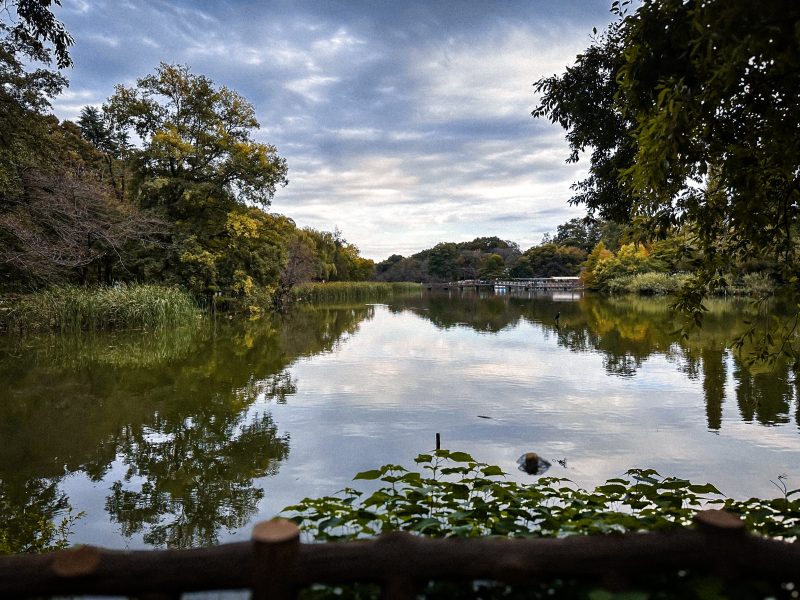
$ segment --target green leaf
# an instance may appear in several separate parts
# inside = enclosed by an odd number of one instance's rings
[[[722,495],[722,494],[713,484],[707,483],[703,485],[695,484],[689,485],[688,488],[691,492],[702,494],[708,493],[712,493]]]
[[[617,484],[608,484],[606,485],[598,486],[595,491],[605,494],[619,494],[627,492],[627,487],[623,485]]]
[[[362,472],[356,474],[353,480],[374,480],[380,478],[383,474],[383,470],[374,469]]]
[[[421,532],[433,527],[437,527],[441,524],[437,519],[431,518],[424,518],[414,524],[411,529],[414,531]]]
[[[481,468],[481,473],[485,476],[501,476],[505,475],[502,469],[498,466],[492,465]]]
[[[464,452],[451,452],[448,457],[451,460],[455,462],[475,462],[472,456]]]

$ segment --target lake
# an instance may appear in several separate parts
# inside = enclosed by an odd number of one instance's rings
[[[284,315],[249,321],[221,319],[180,330],[0,339],[0,516],[20,546],[40,536],[41,522],[69,507],[85,514],[75,523],[70,541],[116,548],[201,545],[247,538],[253,523],[308,495],[330,494],[351,483],[354,473],[391,462],[413,466],[413,456],[432,449],[437,431],[445,448],[470,452],[478,460],[502,466],[517,481],[531,478],[517,469],[516,458],[533,450],[554,463],[547,475],[567,477],[582,486],[593,486],[634,467],[653,467],[662,474],[715,483],[726,494],[737,497],[778,495],[772,481],[785,474],[790,488],[800,487],[800,408],[796,383],[785,365],[749,369],[728,348],[750,310],[746,301],[711,300],[703,328],[685,340],[676,332],[681,322],[668,312],[666,299],[595,297],[578,293],[485,295],[466,292],[445,292],[395,299],[386,304],[300,307]]]

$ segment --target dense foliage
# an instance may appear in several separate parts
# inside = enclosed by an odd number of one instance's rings
[[[478,462],[467,453],[439,450],[416,457],[419,471],[392,464],[357,474],[355,480],[379,481],[381,486],[368,494],[349,487],[334,496],[306,499],[284,510],[312,539],[325,541],[358,539],[390,531],[407,531],[437,537],[472,537],[489,535],[513,537],[550,537],[644,531],[663,531],[691,525],[694,514],[704,507],[721,507],[742,517],[750,531],[791,541],[800,534],[800,490],[789,490],[780,478],[781,497],[771,500],[751,499],[739,501],[727,498],[711,484],[699,484],[673,477],[663,477],[651,469],[634,469],[592,490],[583,490],[566,478],[543,477],[522,485],[508,479],[499,467]],[[708,574],[682,572],[631,582],[640,595],[624,597],[661,598],[708,597],[723,598],[756,597],[760,594],[785,593],[785,588],[753,580],[731,584],[708,578]],[[455,592],[468,597],[605,597],[591,583],[559,580],[514,587],[483,582],[470,586],[429,585],[425,593],[432,597],[451,597]],[[349,592],[358,597],[370,597],[370,588],[319,588],[314,592],[323,598]]]
[[[0,29],[0,291],[27,291],[56,284],[152,283],[187,288],[201,303],[222,306],[255,306],[273,298],[285,297],[294,284],[315,280],[368,280],[374,265],[339,233],[298,228],[291,219],[266,212],[275,191],[287,182],[287,165],[275,147],[254,141],[253,135],[259,126],[253,106],[238,93],[190,71],[187,66],[163,64],[130,87],[120,85],[102,107],[85,106],[77,123],[60,122],[49,113],[50,102],[68,83],[60,73],[49,69],[54,54],[58,68],[71,64],[68,49],[73,41],[51,10],[60,3],[17,0],[6,4]]]
[[[542,99],[533,114],[564,126],[573,162],[589,151],[589,178],[576,184],[572,202],[585,205],[590,213],[632,224],[635,239],[649,243],[654,239],[681,240],[677,250],[694,276],[686,279],[675,305],[687,311],[693,323],[701,323],[703,297],[734,282],[761,262],[795,304],[799,297],[797,242],[800,194],[800,168],[797,131],[800,127],[800,28],[800,5],[780,0],[754,3],[744,0],[647,0],[634,6],[627,1],[611,3],[616,19],[563,74],[541,79],[534,85]],[[781,351],[795,360],[797,353],[788,342]]]

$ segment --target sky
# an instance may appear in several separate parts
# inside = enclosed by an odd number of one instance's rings
[[[64,0],[56,13],[76,40],[71,54],[76,65],[65,72],[71,85],[52,105],[61,119],[75,119],[84,105],[101,105],[119,84],[132,85],[163,62],[182,64],[244,95],[254,106],[261,126],[254,139],[275,145],[289,166],[289,185],[277,191],[270,211],[287,215],[301,227],[339,231],[367,257],[380,261],[392,254],[409,255],[442,242],[468,241],[480,236],[495,236],[518,243],[523,250],[540,242],[544,234],[586,211],[569,205],[570,185],[586,176],[586,161],[567,165],[568,148],[561,127],[530,116],[538,100],[531,85],[540,78],[562,72],[590,44],[593,26],[601,30],[611,21],[610,0],[490,1],[418,0],[272,0],[266,1]]]

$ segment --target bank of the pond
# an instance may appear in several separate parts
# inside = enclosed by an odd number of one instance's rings
[[[26,295],[4,298],[0,303],[0,331],[11,332],[32,332],[53,330],[67,332],[113,329],[158,329],[189,324],[202,317],[202,311],[189,293],[178,288],[144,284],[123,284],[114,286],[85,287],[72,285],[55,286]]]
[[[394,282],[338,282],[318,283],[302,283],[292,288],[289,295],[290,302],[333,302],[354,300],[363,301],[383,299],[398,295],[417,293],[423,290],[422,284],[416,283]]]
[[[202,308],[190,293],[179,288],[146,284],[123,284],[114,286],[99,286],[87,287],[71,285],[56,286],[25,295],[0,298],[0,332],[31,332],[54,331],[71,332],[122,329],[154,329],[187,325],[203,317],[210,308]],[[395,296],[421,292],[421,284],[410,283],[359,282],[303,283],[292,288],[284,303],[361,301],[380,300]],[[268,312],[276,306],[276,296],[267,290],[259,290],[259,293],[245,299],[236,299],[213,305],[216,310],[254,314]]]
[[[592,290],[613,294],[666,295],[675,294],[691,280],[691,274],[687,273],[644,272],[615,277],[592,287]],[[771,294],[776,291],[775,283],[766,275],[759,273],[750,273],[738,278],[731,275],[723,278],[727,284],[712,291],[712,295],[720,295],[762,296]]]

